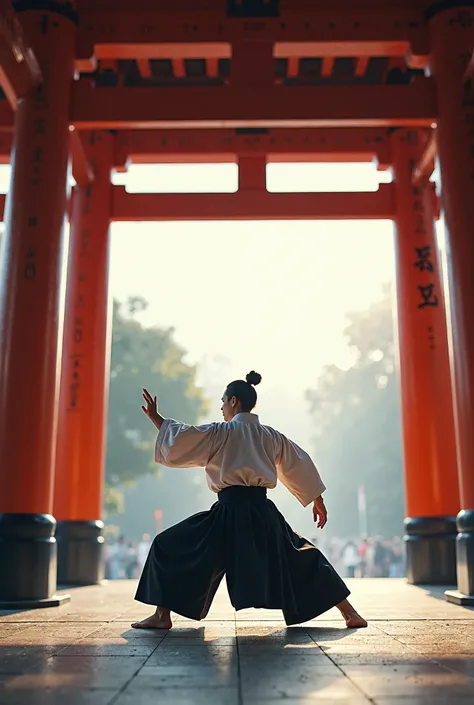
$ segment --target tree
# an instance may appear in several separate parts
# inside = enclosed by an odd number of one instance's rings
[[[333,514],[332,532],[340,536],[356,535],[358,531],[357,493],[359,484],[365,486],[368,509],[368,530],[373,534],[392,535],[402,533],[404,509],[400,405],[390,287],[386,286],[380,301],[376,302],[365,311],[348,314],[349,324],[344,332],[353,355],[353,365],[347,371],[332,365],[325,368],[316,389],[307,393],[315,426],[315,457],[319,462],[329,487],[328,498]]]
[[[107,448],[106,477],[107,482],[106,501],[106,510],[115,512],[120,509],[120,496],[113,489],[135,481],[146,474],[157,474],[157,467],[152,460],[157,431],[141,411],[141,391],[144,386],[157,395],[159,405],[165,415],[193,424],[205,413],[207,404],[202,391],[196,384],[196,368],[184,362],[185,351],[173,340],[174,329],[146,328],[136,318],[137,314],[145,310],[148,303],[135,296],[124,305],[114,301]],[[186,475],[181,482],[186,482]]]

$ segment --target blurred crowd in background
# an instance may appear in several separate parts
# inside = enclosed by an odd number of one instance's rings
[[[405,576],[405,549],[403,539],[399,537],[388,539],[380,537],[370,537],[366,538],[351,538],[347,539],[331,538],[324,547],[317,539],[313,537],[312,542],[320,548],[342,577],[349,578],[357,577],[362,578],[396,578]],[[105,577],[110,580],[123,579],[135,579],[139,577],[146,560],[152,540],[149,534],[144,534],[139,542],[131,541],[122,536],[106,544],[105,555]]]
[[[129,541],[121,535],[116,541],[107,542],[105,548],[105,578],[110,580],[125,579],[135,579],[139,577],[145,564],[151,544],[151,538],[149,534],[144,534],[140,542]]]
[[[366,538],[352,538],[346,539],[332,538],[325,547],[321,549],[342,577],[377,578],[397,578],[405,576],[405,546],[402,537],[395,537],[388,539],[381,537],[368,537]]]

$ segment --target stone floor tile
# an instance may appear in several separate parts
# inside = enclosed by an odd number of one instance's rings
[[[352,698],[361,698],[361,692],[354,684],[339,671],[333,675],[320,675],[318,671],[310,667],[295,668],[293,673],[273,671],[273,676],[269,678],[267,673],[262,674],[256,670],[248,671],[241,673],[242,692],[244,704],[248,698],[261,699],[284,699],[286,704],[286,698],[304,698],[309,700],[313,698],[323,699],[327,704],[333,698],[345,698],[352,703]]]
[[[91,643],[89,640],[88,643],[81,642],[67,647],[61,652],[61,656],[95,656],[100,657],[105,656],[116,657],[114,656],[127,657],[143,657],[151,655],[158,645],[156,641],[151,645],[147,645],[139,643],[135,640],[130,644],[124,641],[114,639],[114,643],[110,643],[110,639],[106,644],[97,639],[97,643]]]
[[[462,673],[474,679],[474,660],[469,654],[463,658],[456,655],[443,655],[441,656],[437,655],[432,657],[443,667]]]
[[[296,645],[282,645],[282,644],[266,642],[267,643],[258,643],[239,645],[239,655],[258,656],[267,655],[268,658],[273,659],[282,656],[289,658],[292,656],[306,655],[312,658],[319,658],[326,659],[326,656],[319,646],[314,643],[300,646]]]
[[[67,647],[67,644],[55,645],[35,645],[33,646],[7,646],[0,649],[0,673],[7,674],[21,673],[29,670],[38,663],[44,662],[52,656],[60,652]]]
[[[427,662],[429,663],[409,664],[371,665],[364,666],[354,665],[341,665],[339,669],[351,679],[359,676],[368,677],[375,677],[379,676],[386,677],[403,677],[435,675],[446,672],[445,667],[436,662]]]
[[[283,628],[279,626],[258,624],[259,625],[247,624],[241,626],[237,623],[236,631],[239,638],[249,636],[274,637],[278,639],[295,639],[299,638],[308,640],[308,630],[300,627],[291,629]]]
[[[107,612],[85,612],[84,613],[78,612],[68,613],[50,620],[49,621],[57,623],[67,623],[72,622],[84,624],[85,623],[107,623],[115,620],[115,618],[119,616],[116,612],[111,613]]]
[[[34,624],[39,622],[48,621],[53,618],[52,609],[45,609],[41,610],[12,611],[8,612],[0,616],[0,624],[18,624],[29,623]]]
[[[0,691],[0,705],[110,705],[117,695],[117,690],[93,690],[85,689],[81,691],[61,688],[52,690],[50,689],[25,689]]]
[[[173,688],[165,687],[158,690],[147,690],[139,691],[126,689],[113,704],[116,705],[239,705],[239,693],[237,688],[229,687],[208,688],[204,687],[200,688],[187,688],[179,687]]]
[[[287,657],[283,656],[277,656],[270,659],[265,656],[247,654],[239,658],[240,670],[242,677],[248,674],[253,674],[256,670],[262,679],[267,678],[270,683],[275,673],[284,674],[292,678],[296,672],[300,673],[305,673],[309,671],[320,676],[324,675],[338,677],[340,676],[341,670],[329,659],[314,659],[313,657],[302,654]]]
[[[92,638],[101,638],[105,639],[122,637],[128,640],[136,639],[149,638],[162,640],[167,634],[169,630],[156,630],[152,629],[148,630],[139,630],[130,628],[130,624],[119,624],[115,622],[95,629],[87,635]]]
[[[202,621],[187,620],[183,619],[178,622],[177,626],[170,630],[169,633],[172,634],[177,631],[188,630],[191,634],[193,631],[208,630],[212,629],[216,631],[223,630],[230,630],[235,632],[235,620],[231,619],[223,620],[213,620],[211,621],[207,619]]]
[[[233,663],[237,663],[238,653],[236,647],[197,647],[189,648],[185,647],[171,648],[167,649],[159,646],[147,660],[145,668],[156,666],[183,665],[188,665],[192,666],[197,665],[208,666],[216,668],[229,668]]]
[[[474,649],[461,644],[456,648],[440,644],[437,645],[433,644],[410,644],[411,648],[419,653],[434,659],[442,656],[447,653],[450,655],[458,655],[459,657],[463,657],[474,659]]]
[[[411,652],[392,654],[382,654],[370,652],[358,653],[332,654],[330,657],[333,662],[341,667],[345,665],[364,666],[377,665],[410,665],[430,663],[430,658],[416,652]]]
[[[202,639],[206,636],[212,636],[231,637],[236,636],[236,630],[234,626],[215,628],[211,625],[203,626],[203,625],[198,628],[189,628],[182,624],[181,623],[167,632],[167,638],[173,639],[177,638],[181,639],[185,638],[190,639]]]
[[[364,694],[371,698],[386,696],[409,696],[422,695],[426,697],[433,695],[451,694],[454,703],[458,696],[474,697],[474,681],[465,675],[444,669],[432,670],[426,670],[422,667],[420,671],[414,671],[409,667],[398,666],[397,671],[382,668],[375,668],[373,672],[366,674],[362,672],[363,668],[373,668],[369,667],[356,667],[352,670],[346,668],[345,671],[352,683],[356,685]]]
[[[166,687],[195,688],[223,687],[238,687],[239,676],[237,662],[223,666],[197,664],[193,665],[187,664],[183,665],[175,664],[155,666],[149,666],[141,670],[137,675],[128,685],[127,691],[139,691],[149,689],[158,689]]]
[[[32,641],[39,641],[43,638],[63,639],[65,644],[87,636],[92,635],[96,630],[102,626],[95,623],[83,624],[71,623],[73,624],[67,624],[49,623],[42,626],[30,626],[20,632],[21,638],[28,639]]]
[[[321,704],[325,701],[323,696],[311,694],[309,697],[307,696],[274,699],[246,697],[243,700],[243,705],[275,705],[279,704],[290,705],[311,705],[311,703],[316,703]],[[332,703],[336,705],[372,705],[370,700],[359,693],[359,696],[351,695],[350,699],[346,699],[347,696],[343,694],[341,695],[334,691],[326,702],[327,704]],[[403,705],[399,703],[398,705]]]
[[[421,653],[407,645],[392,641],[383,645],[379,645],[376,649],[366,644],[343,644],[337,643],[323,644],[319,647],[331,658],[338,656],[351,655],[358,655],[373,654],[374,656],[395,655],[402,654]]]
[[[21,633],[13,637],[6,638],[0,641],[0,659],[2,658],[2,654],[7,647],[21,647],[25,649],[28,648],[38,648],[46,646],[53,646],[58,647],[57,651],[60,651],[59,647],[66,648],[74,643],[77,643],[81,638],[80,634],[75,638],[69,638],[44,636],[42,639],[39,635],[31,636],[23,636]]]
[[[169,638],[168,636],[160,642],[160,646],[168,648],[175,648],[178,646],[184,646],[188,648],[192,648],[209,645],[212,646],[237,646],[237,638],[234,636],[227,636],[223,637],[217,636],[203,635],[203,638],[195,638],[191,637],[183,638]]]
[[[19,634],[23,632],[29,628],[30,624],[9,624],[2,622],[0,617],[0,641],[6,638],[8,638],[12,635]]]
[[[89,656],[54,656],[43,663],[37,664],[27,673],[18,677],[15,686],[17,688],[35,688],[39,690],[46,687],[54,688],[65,687],[72,689],[91,688],[116,689],[118,690],[127,684],[141,668],[147,659],[146,657],[109,657],[105,656],[100,658]]]
[[[410,697],[387,697],[375,698],[372,702],[376,705],[472,705],[472,697],[470,696],[465,697],[457,695],[454,697],[448,694],[439,696],[433,695],[424,697],[423,695]]]

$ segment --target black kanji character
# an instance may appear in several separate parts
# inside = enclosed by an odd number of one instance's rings
[[[421,248],[415,248],[415,250],[418,260],[414,263],[414,267],[418,268],[422,272],[434,272],[434,266],[431,260],[431,246],[425,246]]]
[[[418,290],[420,291],[422,298],[422,302],[418,306],[419,309],[423,309],[427,307],[438,307],[439,303],[438,298],[435,292],[435,284],[430,284],[426,286],[418,286]]]

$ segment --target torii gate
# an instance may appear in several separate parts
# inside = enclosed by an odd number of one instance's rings
[[[474,48],[474,1],[298,0],[161,0],[104,0],[0,0],[0,79],[6,99],[0,102],[0,161],[12,163],[12,180],[5,207],[6,228],[0,283],[0,574],[0,605],[53,605],[61,600],[56,595],[56,550],[61,584],[92,584],[101,580],[101,506],[109,351],[108,282],[109,225],[112,220],[391,218],[396,222],[397,289],[407,510],[406,531],[410,583],[455,583],[456,545],[458,590],[448,594],[448,600],[474,603],[474,388],[474,333],[472,327],[474,244],[470,231],[474,216],[474,95],[471,90],[471,58]],[[394,181],[371,194],[274,194],[266,192],[265,164],[277,161],[370,161],[393,169]],[[239,191],[234,194],[131,194],[111,185],[111,171],[135,162],[204,162],[233,162],[239,165]],[[434,225],[438,207],[429,179],[438,157],[442,180],[442,205],[448,233],[450,370],[444,299]],[[64,218],[69,215],[71,226],[63,349],[58,351],[60,268]],[[66,185],[69,161],[77,184],[70,202]]]

